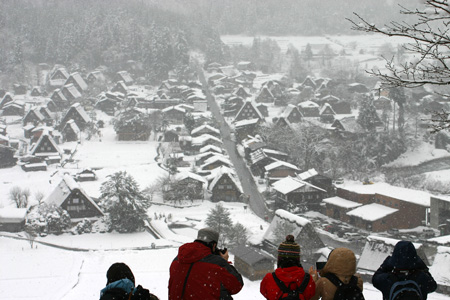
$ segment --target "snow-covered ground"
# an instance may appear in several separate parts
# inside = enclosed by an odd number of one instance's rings
[[[416,166],[426,161],[439,158],[446,157],[450,157],[450,153],[448,151],[441,149],[436,149],[433,144],[422,142],[419,146],[413,149],[409,150],[403,154],[398,158],[392,162],[384,166],[389,167],[397,167]]]

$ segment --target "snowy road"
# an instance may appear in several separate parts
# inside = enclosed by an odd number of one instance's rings
[[[237,153],[236,142],[230,139],[231,131],[228,124],[221,113],[219,107],[210,92],[202,70],[199,66],[198,70],[199,78],[203,86],[204,91],[206,95],[209,107],[214,116],[221,126],[220,130],[222,135],[223,144],[238,175],[241,182],[242,187],[245,194],[250,196],[249,203],[250,207],[256,215],[263,219],[266,217],[266,211],[265,202],[256,185],[242,157]]]

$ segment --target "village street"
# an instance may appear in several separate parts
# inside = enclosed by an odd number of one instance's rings
[[[207,98],[208,104],[213,115],[220,125],[220,129],[224,147],[227,152],[239,178],[245,195],[249,196],[249,204],[254,213],[261,218],[265,219],[267,215],[265,203],[264,199],[258,190],[257,186],[243,158],[238,154],[237,149],[236,141],[231,139],[231,129],[221,113],[218,105],[209,91],[202,69],[199,66],[198,71],[198,76],[202,84],[204,92]]]

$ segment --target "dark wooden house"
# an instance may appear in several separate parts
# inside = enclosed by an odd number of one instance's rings
[[[320,115],[319,105],[316,103],[312,101],[308,100],[309,101],[305,101],[298,104],[299,109],[305,118],[306,117],[319,117]]]
[[[114,79],[116,80],[114,81],[121,81],[128,86],[133,84],[134,81],[130,74],[126,71],[120,71],[118,72],[117,72]]]
[[[61,158],[62,157],[62,153],[51,135],[46,131],[44,131],[41,135],[37,142],[30,147],[30,154],[39,157],[47,158],[52,157],[57,157]]]
[[[275,206],[278,208],[288,209],[289,206],[298,207],[303,210],[307,209],[308,210],[321,211],[321,207],[320,205],[322,201],[327,195],[327,191],[295,177],[288,176],[273,183],[272,187],[276,192]]]
[[[259,94],[256,96],[255,101],[258,103],[273,103],[275,99],[272,93],[267,86],[264,86],[261,90]]]
[[[73,84],[80,94],[81,93],[82,93],[88,89],[88,86],[84,80],[78,72],[77,72],[70,74],[70,75],[67,80],[66,79],[65,85]]]
[[[214,202],[224,201],[227,202],[234,202],[238,201],[242,192],[242,188],[239,182],[235,176],[231,173],[227,171],[226,172],[227,168],[222,168],[216,173],[214,178],[209,185],[209,190],[212,192],[211,199]]]
[[[256,107],[251,101],[246,101],[236,115],[235,120],[234,119],[235,123],[237,121],[255,119],[264,120],[264,117]]]
[[[303,116],[297,106],[290,104],[285,108],[281,116],[287,120],[291,123],[298,123],[302,121]]]
[[[73,119],[70,119],[70,120],[66,122],[61,132],[62,136],[64,142],[79,141],[80,139],[80,132],[81,132],[77,125]]]
[[[45,118],[41,113],[39,110],[39,108],[34,108],[29,110],[22,120],[23,125],[32,124],[36,126],[37,125],[41,123],[44,123]]]
[[[68,100],[64,95],[61,90],[62,89],[55,89],[50,98],[52,98],[51,99],[55,105],[56,110],[60,110],[67,107],[69,105],[69,101]]]
[[[128,88],[124,82],[122,81],[118,81],[115,85],[111,90],[111,92],[117,92],[121,93],[125,95],[127,94]]]
[[[64,175],[62,180],[53,191],[45,200],[45,203],[49,204],[53,204],[67,211],[73,222],[80,221],[85,218],[90,219],[97,219],[105,215],[92,198],[88,196],[78,183],[69,175]]]
[[[81,105],[80,103],[74,103],[69,109],[62,119],[60,125],[62,129],[66,123],[71,119],[73,119],[77,125],[80,130],[83,130],[86,126],[87,124],[91,122],[91,119],[84,109]]]

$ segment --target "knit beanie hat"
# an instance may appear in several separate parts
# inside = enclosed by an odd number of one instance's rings
[[[197,241],[198,240],[208,243],[213,241],[217,243],[219,239],[219,233],[210,228],[203,228],[198,231]]]
[[[124,263],[113,263],[115,264],[111,265],[107,272],[107,285],[113,282],[126,278],[130,280],[135,284],[135,279],[133,274],[130,268]]]
[[[288,258],[290,259],[299,260],[301,251],[300,252],[300,247],[294,240],[294,236],[292,235],[286,235],[286,240],[279,245],[278,250],[278,259]]]

